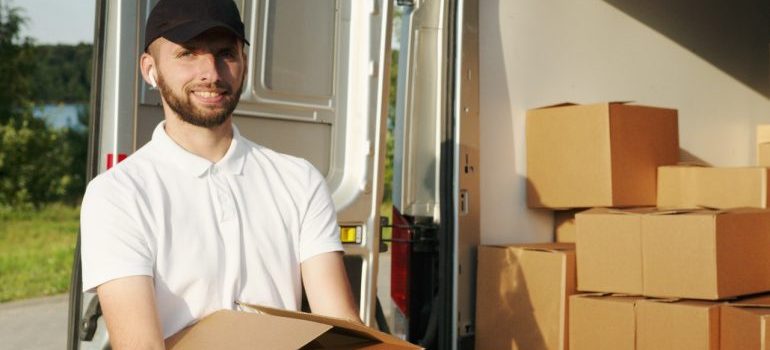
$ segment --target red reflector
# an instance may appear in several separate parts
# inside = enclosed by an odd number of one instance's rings
[[[114,154],[110,153],[108,154],[107,155],[106,164],[106,168],[109,169],[114,165],[122,161],[126,158],[127,158],[127,154],[120,153],[117,157],[117,162],[114,162]]]
[[[408,317],[410,295],[409,290],[410,285],[409,278],[412,231],[409,223],[394,206],[392,210],[392,218],[393,222],[391,248],[391,296],[393,301],[403,314]]]

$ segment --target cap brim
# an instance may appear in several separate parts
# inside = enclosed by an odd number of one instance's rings
[[[222,28],[226,29],[236,37],[244,41],[247,45],[251,45],[237,30],[221,22],[213,21],[192,21],[178,25],[166,31],[160,35],[170,41],[180,44],[187,42],[207,31],[214,28]]]

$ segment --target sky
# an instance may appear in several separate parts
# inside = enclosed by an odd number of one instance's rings
[[[96,0],[0,0],[0,4],[9,4],[13,7],[23,8],[23,14],[27,19],[26,27],[22,31],[22,37],[27,36],[32,37],[37,44],[76,44],[81,42],[92,43],[93,37],[95,6]]]

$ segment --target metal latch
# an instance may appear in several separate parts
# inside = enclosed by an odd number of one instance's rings
[[[96,331],[98,318],[102,315],[102,311],[100,305],[98,297],[91,298],[91,300],[81,321],[79,337],[81,341],[91,341],[94,336]]]

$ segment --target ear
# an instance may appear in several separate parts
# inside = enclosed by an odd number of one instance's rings
[[[156,64],[153,57],[147,53],[143,53],[140,57],[140,70],[143,78],[145,82],[154,88],[158,87],[157,86],[157,71]]]

